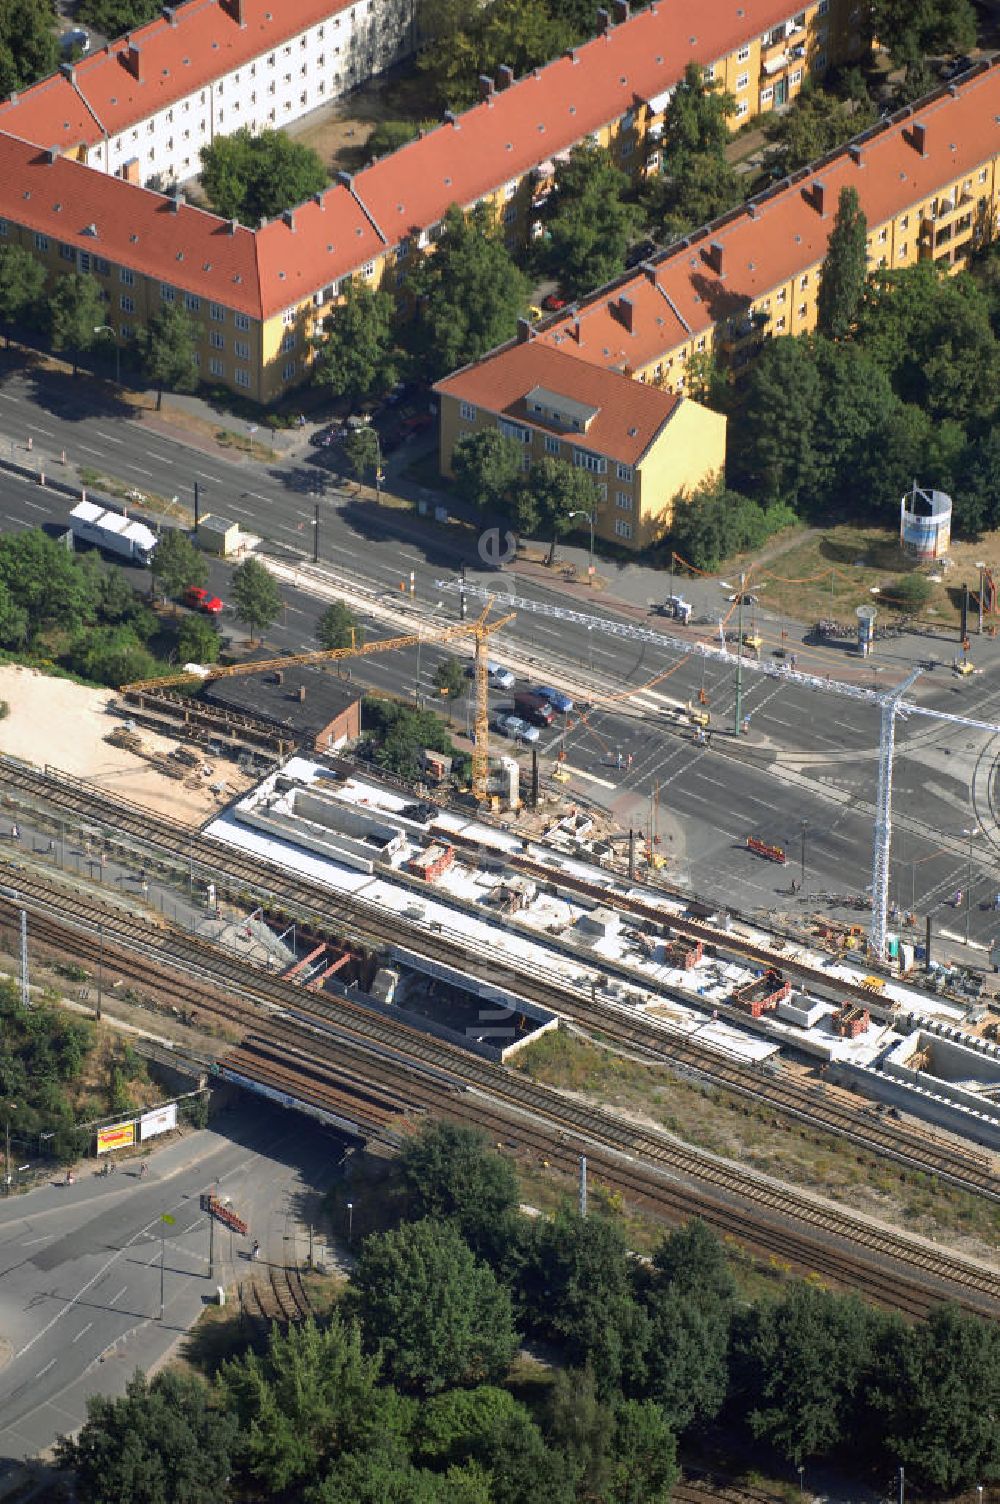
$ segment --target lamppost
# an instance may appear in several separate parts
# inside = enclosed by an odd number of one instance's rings
[[[319,560],[319,542],[320,510],[319,503],[317,500],[314,505],[314,511],[313,526],[314,530],[313,539],[313,546],[312,563],[317,564]]]
[[[381,493],[381,488],[385,478],[380,437],[377,429],[373,426],[369,429],[375,441],[376,461],[375,471],[376,493],[376,502],[380,505]]]
[[[348,1245],[351,1246],[353,1234],[353,1211],[354,1209],[353,1202],[349,1201],[345,1205],[348,1213]]]
[[[807,820],[803,818],[800,822],[801,830],[800,876],[801,880],[801,884],[804,888],[806,869],[806,844]]]
[[[799,1486],[800,1500],[804,1499],[804,1474],[805,1470],[804,1465],[797,1465],[797,1469],[799,1480]]]
[[[572,511],[567,515],[570,519],[583,516],[587,518],[590,530],[590,540],[588,574],[588,583],[592,588],[594,581],[594,542],[595,514],[594,510],[587,511],[580,509]]]
[[[984,615],[984,606],[983,602],[984,588],[984,572],[986,568],[986,561],[977,561],[975,566],[979,573],[978,604],[978,635],[982,635],[983,631]]]
[[[421,658],[422,636],[418,634],[417,645],[417,655],[416,676],[414,690],[414,695],[415,703],[419,703],[420,691],[420,666]],[[435,613],[443,607],[444,601],[439,601],[434,605],[431,615],[433,617]]]
[[[247,429],[249,444],[248,456],[251,460],[253,456],[253,436],[258,430],[259,425],[253,424],[248,424]]]
[[[94,326],[94,331],[95,335],[104,333],[110,336],[114,342],[115,355],[116,359],[116,385],[121,386],[120,371],[120,345],[118,341],[117,331],[110,325],[105,324],[98,326]]]
[[[968,836],[969,840],[967,871],[965,933],[965,944],[968,948],[970,941],[971,907],[973,846],[974,839],[980,832],[979,827],[971,827],[963,830],[963,835]]]
[[[9,1101],[5,1104],[5,1162],[4,1185],[4,1194],[9,1196],[11,1184],[10,1163],[10,1115],[16,1108],[16,1103]]]

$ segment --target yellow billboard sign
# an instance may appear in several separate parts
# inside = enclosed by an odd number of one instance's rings
[[[135,1129],[136,1125],[134,1121],[125,1122],[98,1129],[97,1134],[97,1153],[101,1154],[124,1148],[133,1146],[135,1141]]]

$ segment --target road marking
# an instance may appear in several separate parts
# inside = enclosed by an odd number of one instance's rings
[[[46,1234],[25,1241],[24,1246],[27,1247],[32,1246],[52,1236],[52,1234]]]
[[[127,468],[132,469],[134,473],[138,474],[143,477],[150,480],[154,479],[153,473],[138,466],[131,462],[125,462]]]
[[[101,452],[87,445],[81,443],[76,446],[83,451],[102,458]]]
[[[121,1288],[108,1302],[109,1305],[114,1305],[121,1296],[125,1294],[128,1288],[127,1285]]]
[[[150,458],[161,464],[171,465],[177,463],[176,460],[166,456],[162,456],[153,451],[147,449],[142,451]]]
[[[54,431],[45,428],[37,424],[32,424],[31,426],[34,432],[40,433],[50,437],[56,437]]]
[[[44,513],[48,511],[48,508],[27,499],[26,498],[23,504],[29,508]]]
[[[39,1379],[52,1368],[56,1365],[57,1359],[54,1358],[38,1372],[35,1377]]]
[[[123,445],[125,441],[117,437],[100,430],[95,429],[94,433],[107,441],[120,445]]]
[[[307,614],[303,609],[290,605],[286,605],[286,610],[290,613],[303,615]]]
[[[562,766],[563,770],[568,773],[594,783],[610,790],[616,789],[617,785],[587,771],[574,768],[569,765],[564,763]]]
[[[88,1331],[91,1330],[94,1324],[93,1322],[89,1322],[72,1340],[73,1344],[74,1344],[85,1336]]]
[[[250,490],[241,493],[242,496],[248,496],[269,503],[273,502],[274,498],[265,496],[260,493],[256,493]]]
[[[199,476],[199,478],[207,480],[215,484],[220,485],[224,483],[218,478],[205,473],[196,471],[195,474]]]
[[[5,393],[0,393],[0,399],[17,404],[20,404],[22,399],[14,397]]]

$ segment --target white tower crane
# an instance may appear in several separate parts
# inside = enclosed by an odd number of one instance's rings
[[[732,654],[724,645],[687,640],[670,632],[645,628],[608,618],[590,615],[516,595],[498,597],[511,611],[536,614],[631,641],[673,649],[686,656],[712,660],[786,683],[798,684],[872,705],[880,711],[880,742],[872,866],[872,916],[869,939],[871,951],[879,959],[885,960],[890,866],[892,780],[896,716],[919,715],[945,723],[1000,734],[1000,724],[940,711],[908,702],[903,698],[922,671],[914,668],[899,685],[883,693]],[[497,591],[458,580],[438,580],[437,589],[487,599],[498,595]]]

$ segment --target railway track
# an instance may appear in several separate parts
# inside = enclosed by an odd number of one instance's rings
[[[716,1050],[680,1038],[659,1022],[627,1015],[622,1008],[596,1001],[554,974],[508,974],[511,990],[588,1028],[597,1027],[617,1045],[627,1047],[775,1111],[847,1139],[869,1153],[875,1153],[1000,1202],[1000,1187],[990,1155],[951,1143],[942,1144],[920,1129],[879,1120],[823,1088],[777,1078],[735,1063]],[[224,876],[235,890],[300,912],[325,931],[336,927],[359,943],[378,947],[403,934],[420,953],[481,977],[498,980],[496,957],[409,924],[402,915],[388,918],[372,903],[347,899],[317,884],[303,882],[276,865],[247,858],[176,823],[119,802],[64,774],[43,774],[0,756],[0,783],[6,782],[80,818],[97,810],[119,837],[124,834],[188,863],[197,849],[198,860],[218,883]],[[779,954],[746,945],[747,958],[795,974],[800,968]],[[671,928],[729,946],[731,938],[693,922],[670,919]],[[870,993],[838,984],[834,990],[839,997],[855,991],[870,1004]],[[831,981],[813,968],[803,968],[830,992]],[[661,924],[666,916],[651,910]]]
[[[119,933],[120,916],[104,916],[101,942],[79,914],[70,920],[45,915],[41,935],[56,935],[64,948],[93,960],[100,942],[107,966],[135,969],[148,985],[176,987],[178,996],[241,1021],[247,1031],[242,1043],[227,1056],[248,1079],[307,1103],[330,1104],[342,1115],[345,1083],[358,1082],[368,1109],[381,1131],[399,1112],[426,1110],[478,1125],[498,1143],[511,1143],[536,1159],[572,1171],[584,1151],[595,1174],[632,1201],[652,1207],[673,1222],[698,1214],[723,1233],[781,1260],[852,1287],[910,1314],[922,1315],[938,1300],[951,1297],[986,1315],[1000,1314],[1000,1278],[986,1267],[920,1243],[747,1170],[565,1098],[555,1091],[355,1006],[332,1006],[241,963],[228,963],[238,1000],[213,997],[227,986],[225,977],[192,975],[191,963],[171,957],[169,931],[152,936],[148,926],[127,924]],[[250,1005],[259,986],[261,990],[256,1018]]]

